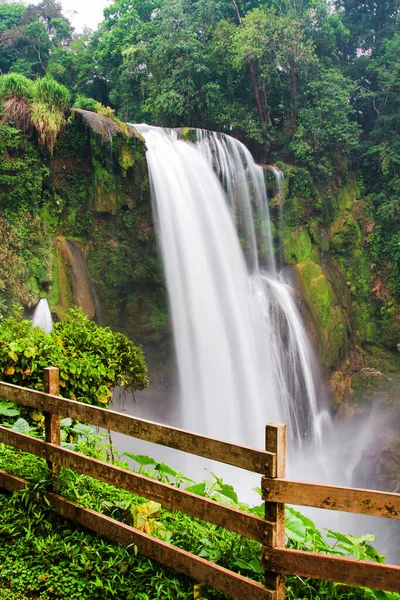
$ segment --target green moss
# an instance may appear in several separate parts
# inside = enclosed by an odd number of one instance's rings
[[[107,212],[115,215],[119,205],[120,187],[120,183],[115,175],[109,171],[95,159],[93,159],[94,175],[93,179],[94,185],[94,200],[92,208],[99,212]]]
[[[339,366],[342,361],[346,358],[349,347],[347,332],[347,328],[342,308],[339,306],[333,306],[330,311],[324,337],[324,360],[325,366],[332,368]]]
[[[296,269],[299,275],[305,298],[312,314],[317,324],[322,331],[326,326],[328,322],[331,306],[331,296],[329,284],[320,266],[309,259],[296,265]]]
[[[197,133],[195,128],[192,128],[186,127],[181,129],[181,134],[184,141],[192,142],[196,141],[196,137]]]
[[[320,276],[312,280],[310,286],[310,293],[313,297],[314,305],[316,306],[321,317],[321,321],[323,326],[327,325],[329,317],[331,307],[330,306],[330,294],[329,285],[324,275],[322,273]]]
[[[121,167],[123,175],[126,176],[127,170],[132,167],[133,167],[134,163],[132,151],[126,144],[121,144],[121,147],[119,159],[119,164]]]
[[[390,314],[385,316],[383,321],[382,332],[382,341],[384,345],[391,349],[397,349],[400,339],[400,308],[397,306],[395,310]]]
[[[313,244],[323,252],[329,252],[329,240],[326,231],[321,229],[320,223],[313,218],[307,225],[310,236]]]
[[[299,226],[289,232],[284,243],[284,255],[285,261],[289,264],[296,264],[310,259],[312,254],[312,246],[311,239],[305,227],[303,226]]]
[[[361,244],[361,232],[360,227],[354,215],[355,209],[355,203],[359,195],[359,190],[355,181],[349,180],[338,195],[336,201],[335,211],[336,215],[329,230],[330,246],[332,252],[338,254],[348,254],[350,249]]]
[[[376,312],[377,304],[372,294],[371,269],[371,262],[366,251],[362,248],[356,248],[346,257],[339,261],[342,269],[345,274],[350,288],[355,325],[362,342],[377,343],[380,338],[380,329]]]

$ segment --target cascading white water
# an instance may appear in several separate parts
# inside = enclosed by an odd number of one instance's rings
[[[42,298],[37,305],[34,312],[32,319],[32,325],[35,327],[40,327],[48,334],[52,331],[53,323],[49,306],[48,302],[46,298]]]
[[[265,340],[272,351],[273,362],[272,369],[282,408],[284,421],[289,425],[289,438],[298,448],[303,441],[319,443],[322,435],[316,394],[317,364],[295,303],[293,290],[277,272],[263,169],[255,163],[250,152],[241,142],[229,136],[198,129],[197,138],[200,149],[219,176],[226,191],[228,201],[245,249],[250,248],[250,260],[248,264],[252,295],[256,301],[259,315],[263,318]],[[272,169],[279,185],[278,192],[282,193],[283,173],[277,169]]]
[[[285,199],[284,188],[284,174],[276,165],[265,165],[264,168],[271,171],[275,180],[275,186],[274,203],[278,210],[278,222],[277,224],[279,241],[277,255],[278,253],[278,263],[280,267],[284,267],[284,257],[283,248],[285,224],[284,211],[284,203]]]
[[[275,383],[271,374],[272,356],[271,349],[266,345],[262,331],[264,327],[250,298],[248,273],[234,225],[221,185],[205,158],[194,146],[175,139],[160,129],[138,126],[145,138],[148,149],[147,154],[154,206],[169,295],[180,378],[182,402],[179,412],[181,426],[217,437],[239,441],[248,445],[259,446],[263,443],[263,429],[253,424],[266,421],[265,403],[260,402],[268,389],[270,421],[280,418]]]
[[[171,310],[180,378],[181,401],[167,421],[195,431],[253,446],[263,447],[263,425],[276,419],[289,425],[289,472],[297,479],[339,485],[351,485],[352,472],[369,440],[369,429],[366,424],[339,428],[333,426],[329,413],[318,406],[322,387],[315,375],[318,370],[294,297],[294,290],[277,272],[272,245],[272,238],[262,171],[254,162],[248,150],[237,141],[227,136],[201,131],[197,132],[197,146],[179,140],[176,132],[140,125],[135,127],[145,136],[154,212],[163,259]],[[360,533],[376,529],[365,517],[309,509],[320,526]],[[223,477],[227,477],[239,491],[243,500],[253,502],[246,491],[258,483],[238,473],[224,470]],[[191,462],[190,473],[195,478],[203,476],[194,467]],[[382,538],[378,544],[383,550],[386,545]]]
[[[180,377],[182,402],[179,412],[181,426],[207,434],[254,446],[263,446],[263,423],[276,420],[288,422],[290,438],[300,446],[302,440],[319,441],[318,413],[312,364],[312,354],[290,287],[279,279],[275,264],[265,188],[262,169],[255,164],[248,150],[239,142],[230,137],[199,131],[197,147],[177,139],[176,133],[142,125],[136,126],[145,138],[155,215],[168,288]]]

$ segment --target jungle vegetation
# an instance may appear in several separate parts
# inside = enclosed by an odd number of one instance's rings
[[[112,386],[119,382],[139,389],[147,384],[142,352],[120,334],[95,326],[77,310],[58,322],[50,336],[32,328],[28,321],[10,316],[15,299],[28,308],[48,292],[51,306],[60,306],[62,281],[52,240],[66,237],[90,245],[89,267],[105,301],[125,327],[129,319],[149,337],[168,327],[167,304],[161,299],[163,282],[154,249],[143,146],[139,140],[114,139],[111,150],[77,123],[71,108],[91,110],[111,118],[122,131],[126,121],[177,127],[200,127],[228,132],[248,144],[259,162],[279,164],[284,171],[287,196],[285,259],[291,265],[303,265],[304,278],[319,279],[326,287],[321,314],[332,315],[321,327],[332,348],[327,348],[324,367],[339,368],[352,343],[383,344],[394,350],[400,340],[400,61],[399,0],[117,0],[108,5],[97,31],[75,32],[57,0],[44,0],[36,5],[0,0],[0,368],[6,381],[40,388],[43,366],[59,366],[63,395],[106,406]],[[71,527],[60,536],[61,521],[35,496],[37,490],[17,496],[1,495],[0,599],[24,600],[25,590],[42,598],[94,598],[131,597],[144,600],[159,598],[216,598],[215,594],[166,571],[146,559]],[[256,548],[244,545],[242,540],[194,521],[158,508],[144,519],[158,535],[255,578],[260,577]],[[64,470],[59,477],[60,492],[85,505],[133,524],[138,507],[149,508],[145,501]],[[290,578],[288,598],[396,598],[382,593]],[[315,253],[331,255],[341,270],[356,311],[354,332],[340,314],[340,283],[335,297],[315,259]],[[0,466],[43,486],[48,478],[45,462],[0,446]],[[63,420],[64,442],[97,458],[111,460],[109,447],[84,425]],[[310,521],[289,510],[288,535],[291,545],[323,552],[325,540]],[[43,419],[5,403],[0,404],[1,423],[31,435],[42,436]],[[338,554],[383,559],[370,547],[371,536],[334,538]],[[208,496],[220,492],[215,482],[200,485]],[[155,477],[168,477],[168,471],[150,462]],[[379,365],[366,363],[368,371],[383,371]],[[179,473],[175,484],[184,484]]]
[[[115,115],[123,121],[142,122],[175,127],[200,127],[228,132],[248,144],[260,162],[283,163],[305,169],[317,187],[333,193],[349,173],[355,174],[361,191],[365,228],[363,243],[377,274],[369,284],[382,319],[399,316],[400,280],[399,142],[400,64],[399,0],[208,0],[117,0],[104,9],[104,18],[96,31],[75,32],[56,0],[44,0],[35,6],[9,1],[0,3],[0,54],[3,143],[16,147],[22,142],[6,126],[13,123],[24,130],[35,130],[40,143],[53,150],[57,134],[65,126],[67,104]],[[326,205],[323,216],[328,223],[333,220],[333,211]]]

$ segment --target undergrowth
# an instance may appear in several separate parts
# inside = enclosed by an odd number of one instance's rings
[[[13,495],[0,494],[0,509],[2,516],[0,527],[0,600],[25,600],[31,598],[42,600],[96,600],[113,598],[130,600],[187,599],[195,597],[199,600],[224,600],[227,596],[197,583],[138,554],[135,547],[126,548],[97,536],[59,517],[43,498],[43,492],[50,482],[50,473],[45,460],[0,444],[0,469],[29,480],[29,488]],[[62,469],[57,481],[57,492],[80,505],[95,510],[234,571],[261,582],[263,578],[260,544],[216,526],[188,516],[68,469]],[[233,488],[212,473],[209,481],[196,483],[163,463],[158,463],[150,457],[128,453],[120,455],[111,447],[107,435],[95,433],[92,427],[63,419],[62,426],[65,446],[101,460],[111,460],[120,467],[130,469],[135,462],[135,469],[142,474],[257,514],[262,514],[263,506],[252,508],[240,503]],[[288,546],[307,550],[382,562],[383,558],[371,545],[374,536],[366,535],[358,538],[329,531],[324,536],[309,519],[288,506],[286,529]],[[292,577],[287,577],[287,600],[374,600],[400,600],[400,595],[348,587],[332,583]],[[21,416],[2,413],[9,427],[18,429],[21,425]],[[25,433],[41,435],[35,424],[26,422],[30,430]]]

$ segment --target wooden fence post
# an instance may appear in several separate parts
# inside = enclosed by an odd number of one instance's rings
[[[272,533],[266,535],[265,544],[263,548],[263,567],[265,571],[265,586],[276,593],[276,600],[284,600],[285,594],[285,579],[284,575],[270,571],[268,565],[269,558],[268,553],[268,548],[281,548],[285,547],[285,505],[281,503],[271,502],[268,501],[268,479],[277,478],[285,478],[286,474],[286,425],[274,423],[266,425],[266,445],[265,449],[269,452],[276,454],[276,472],[273,477],[263,478],[263,497],[265,501],[265,519],[273,527],[266,531],[272,531]]]
[[[48,412],[44,412],[45,420],[45,441],[53,444],[60,445],[61,441],[60,422],[60,416]],[[58,368],[52,367],[44,368],[43,380],[45,393],[57,396],[59,396],[59,373]],[[59,467],[50,461],[47,461],[48,465],[51,470],[53,483],[54,488],[55,479],[59,473]]]

